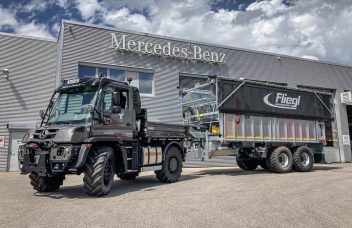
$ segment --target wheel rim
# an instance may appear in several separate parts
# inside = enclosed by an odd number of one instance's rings
[[[289,158],[287,154],[285,153],[281,153],[279,156],[279,161],[282,167],[287,167],[289,163]]]
[[[300,157],[302,165],[307,166],[308,166],[309,162],[310,164],[310,159],[308,154],[306,152],[302,152]]]
[[[111,158],[109,158],[105,165],[104,170],[104,184],[105,186],[109,185],[110,181],[111,181],[112,171],[112,162]]]
[[[172,174],[176,172],[178,168],[178,162],[176,158],[175,157],[171,157],[169,161],[169,172]]]

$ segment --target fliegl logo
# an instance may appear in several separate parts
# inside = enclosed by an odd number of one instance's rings
[[[300,104],[300,100],[301,96],[295,97],[291,97],[289,96],[285,93],[278,93],[277,92],[276,97],[274,102],[270,101],[272,100],[271,95],[274,93],[270,93],[266,95],[263,100],[267,105],[277,108],[285,109],[289,109],[296,110],[297,108]]]

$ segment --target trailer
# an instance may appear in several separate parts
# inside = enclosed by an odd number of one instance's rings
[[[289,172],[292,168],[297,171],[311,171],[315,159],[311,148],[326,145],[325,123],[334,119],[332,94],[303,89],[292,88],[261,82],[242,79],[238,80],[215,76],[211,76],[205,84],[196,83],[192,88],[179,88],[184,124],[192,129],[199,129],[200,132],[190,132],[197,141],[192,144],[189,152],[198,154],[204,160],[215,156],[228,155],[235,155],[238,166],[245,170],[253,170],[260,166],[265,169],[269,169],[274,172],[281,173]]]

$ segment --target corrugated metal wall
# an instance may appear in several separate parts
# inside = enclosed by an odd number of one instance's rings
[[[352,88],[352,68],[282,56],[278,59],[276,55],[223,47],[185,42],[174,39],[157,37],[150,34],[146,35],[128,32],[123,32],[112,29],[99,28],[77,23],[64,22],[64,40],[62,66],[62,77],[66,79],[77,77],[78,62],[86,62],[119,66],[150,69],[154,70],[155,80],[155,97],[142,97],[143,106],[147,108],[150,119],[164,122],[177,123],[181,122],[181,110],[179,104],[177,87],[179,80],[179,75],[183,73],[202,75],[215,74],[235,78],[245,78],[266,81],[286,83],[290,86],[302,85],[327,88],[339,88],[337,93],[346,88]],[[162,45],[169,41],[175,46],[183,47],[193,45],[199,45],[203,50],[222,52],[227,54],[225,59],[226,63],[220,64],[211,64],[202,62],[184,61],[178,59],[134,54],[127,52],[123,54],[110,48],[111,42],[111,32],[115,32],[119,36],[125,33],[131,39],[147,42],[158,43]],[[337,98],[337,104],[341,111],[339,118],[341,125],[340,134],[348,134],[347,117],[344,107],[340,105]],[[344,146],[345,160],[351,160],[350,147]]]
[[[0,71],[0,135],[5,137],[5,148],[0,148],[0,170],[5,171],[7,165],[9,150],[9,131],[7,128],[7,122],[40,121],[39,114],[39,110],[44,109],[48,103],[50,96],[54,89],[55,78],[56,74],[56,66],[57,46],[56,41],[51,41],[28,38],[14,36],[12,35],[0,34],[0,70],[6,68],[10,70],[10,76],[7,81]]]

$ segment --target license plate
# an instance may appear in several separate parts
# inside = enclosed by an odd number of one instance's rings
[[[40,155],[35,155],[34,158],[35,163],[38,164],[39,163]]]

